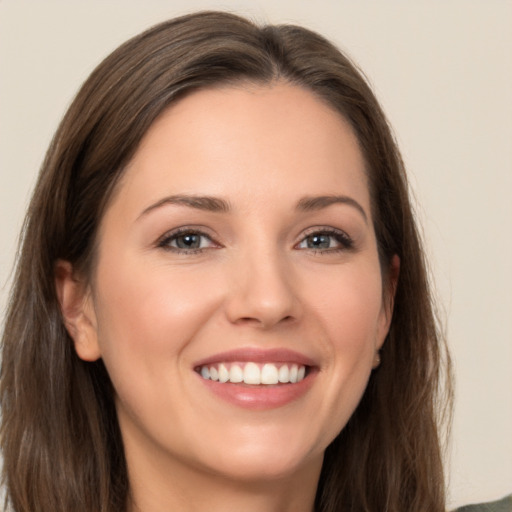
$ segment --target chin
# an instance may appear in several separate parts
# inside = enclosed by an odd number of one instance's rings
[[[285,454],[270,457],[261,454],[248,457],[232,457],[231,455],[224,460],[213,470],[218,474],[232,481],[236,481],[243,483],[263,484],[286,480],[295,477],[299,474],[306,472],[318,472],[321,467],[323,459],[323,454],[318,455],[307,459],[297,457],[293,458]]]
[[[224,442],[216,444],[216,450],[209,449],[203,463],[210,467],[211,471],[230,479],[242,482],[260,482],[281,480],[286,479],[306,471],[314,471],[319,472],[323,461],[324,446],[311,446],[311,439],[292,438],[284,428],[282,432],[269,431],[263,432],[254,431],[252,437],[248,431],[245,439],[235,439],[228,434],[224,438]],[[226,444],[226,439],[230,439],[232,441]]]

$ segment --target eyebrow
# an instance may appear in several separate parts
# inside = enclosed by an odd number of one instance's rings
[[[232,210],[229,202],[221,198],[210,196],[180,195],[174,195],[165,197],[143,210],[138,219],[146,215],[152,211],[166,205],[178,205],[209,212],[226,213]],[[335,204],[344,204],[354,207],[362,216],[367,224],[368,217],[363,207],[355,200],[349,196],[339,195],[327,195],[325,196],[307,196],[302,198],[297,202],[296,209],[303,212],[318,211]]]
[[[317,211],[328,207],[335,204],[345,204],[354,207],[363,217],[366,223],[368,223],[368,217],[364,209],[359,202],[348,196],[340,195],[329,195],[325,196],[310,196],[300,199],[297,205],[297,209],[305,212],[312,211]]]
[[[139,216],[140,218],[148,214],[148,213],[165,205],[179,205],[205,211],[214,212],[225,213],[231,210],[228,202],[220,198],[208,196],[180,195],[174,195],[163,198],[145,209],[143,211]]]

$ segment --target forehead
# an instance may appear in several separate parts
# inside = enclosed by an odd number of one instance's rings
[[[146,201],[157,200],[162,193],[198,193],[217,196],[229,195],[254,199],[267,196],[272,189],[275,198],[289,195],[349,193],[365,205],[369,202],[364,161],[356,138],[350,126],[339,113],[305,89],[285,83],[270,86],[245,85],[220,87],[202,90],[191,93],[166,110],[148,130],[119,184],[126,199],[126,194],[134,192]]]

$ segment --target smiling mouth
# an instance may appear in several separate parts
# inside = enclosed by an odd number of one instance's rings
[[[233,362],[225,363],[203,365],[196,367],[195,371],[201,375],[203,379],[223,383],[244,384],[256,386],[257,385],[267,385],[294,384],[302,381],[308,375],[308,366],[294,363],[279,363]]]

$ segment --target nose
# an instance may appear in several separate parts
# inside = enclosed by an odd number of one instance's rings
[[[292,322],[298,320],[301,311],[300,302],[295,286],[293,273],[291,269],[290,262],[276,251],[269,251],[265,254],[261,253],[242,256],[231,265],[230,293],[226,305],[226,314],[230,322],[236,324],[252,324],[261,328],[268,329],[279,324]]]

